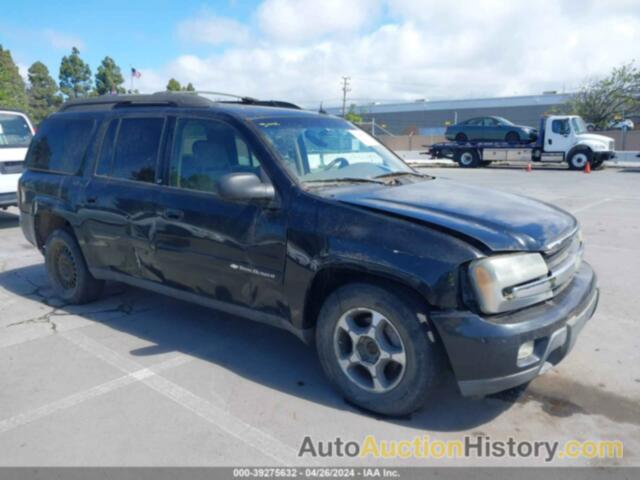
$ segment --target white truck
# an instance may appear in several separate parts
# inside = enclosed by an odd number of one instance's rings
[[[516,145],[505,142],[473,141],[439,143],[431,145],[427,153],[435,158],[445,158],[454,159],[462,168],[473,168],[487,165],[494,161],[521,162],[567,163],[571,170],[583,170],[588,163],[592,169],[599,169],[605,161],[615,157],[615,149],[614,140],[609,137],[588,132],[586,124],[581,117],[572,115],[549,115],[541,118],[538,136],[535,142]]]
[[[17,204],[17,190],[18,182],[23,170],[23,165],[27,150],[34,133],[34,129],[30,120],[26,114],[17,110],[0,109],[0,208],[4,209]]]

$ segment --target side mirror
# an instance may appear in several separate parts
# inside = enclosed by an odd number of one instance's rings
[[[231,200],[259,200],[266,201],[275,199],[275,191],[272,185],[262,182],[256,174],[248,172],[238,172],[225,175],[218,180],[217,184],[219,193],[223,198]]]

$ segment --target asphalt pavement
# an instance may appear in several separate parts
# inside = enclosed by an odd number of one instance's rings
[[[398,459],[393,461],[350,458],[300,459],[297,455],[304,437],[320,440],[361,440],[368,434],[380,439],[409,439],[423,435],[442,440],[460,439],[465,435],[503,439],[510,437],[536,441],[623,440],[624,458],[557,460],[554,465],[640,465],[640,253],[640,168],[608,169],[588,174],[550,167],[528,173],[520,167],[493,167],[484,169],[434,168],[423,169],[430,174],[530,196],[565,208],[581,220],[586,246],[586,260],[592,264],[600,278],[601,300],[597,312],[584,329],[570,357],[525,388],[483,398],[462,398],[451,380],[445,383],[423,410],[407,418],[391,419],[370,415],[345,403],[324,378],[314,352],[286,332],[133,288],[110,283],[102,300],[82,307],[64,306],[51,293],[40,253],[24,240],[19,228],[16,208],[0,214],[0,466],[109,466],[308,465],[545,465],[541,458]]]

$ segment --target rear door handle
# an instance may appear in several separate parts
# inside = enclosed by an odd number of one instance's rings
[[[163,217],[167,219],[174,220],[180,220],[184,217],[184,212],[180,210],[172,209],[165,209],[163,213]]]
[[[90,204],[95,204],[97,201],[97,197],[87,197],[86,200],[87,203]]]

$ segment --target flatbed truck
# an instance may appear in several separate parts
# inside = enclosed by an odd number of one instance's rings
[[[599,169],[606,160],[615,158],[615,141],[609,137],[588,132],[586,125],[581,117],[572,115],[549,115],[541,118],[537,139],[531,143],[516,144],[504,142],[474,141],[437,143],[430,146],[428,152],[422,152],[436,158],[446,158],[454,160],[463,168],[474,168],[486,166],[493,162],[517,162],[566,163],[571,170],[583,170],[588,163],[592,169]]]

